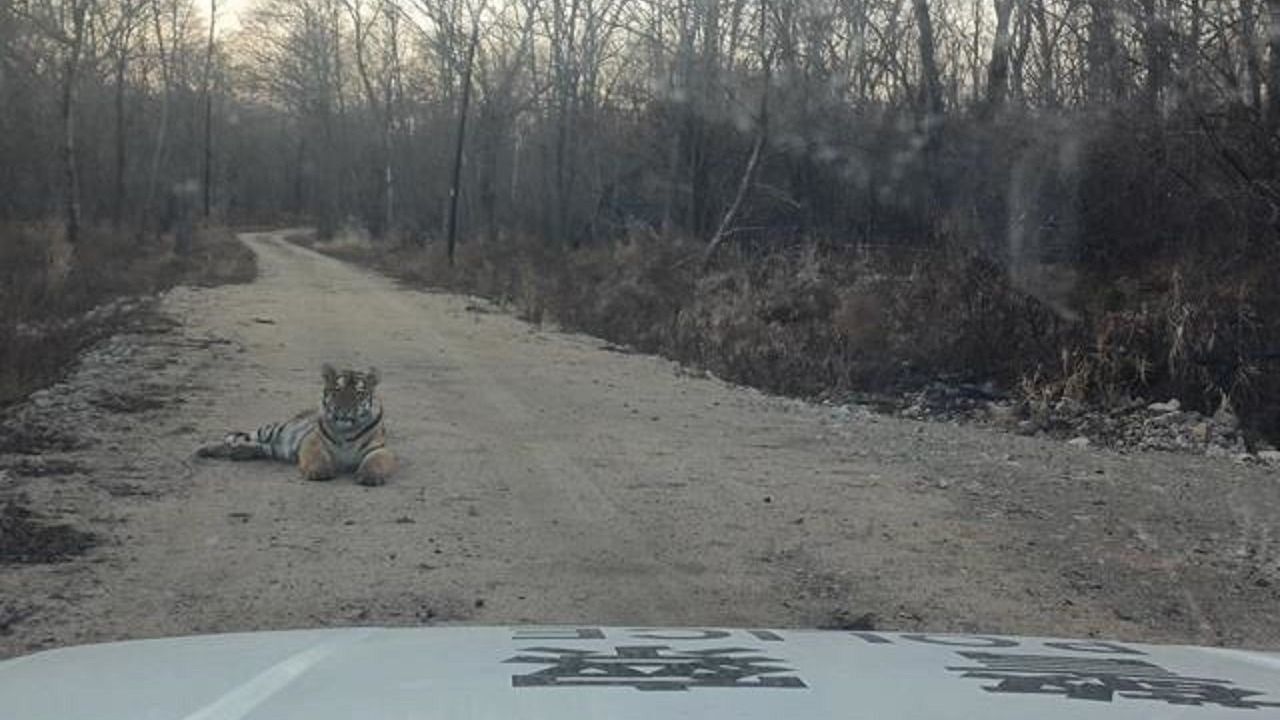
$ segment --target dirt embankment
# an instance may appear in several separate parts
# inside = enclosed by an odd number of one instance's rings
[[[446,621],[857,627],[1078,636],[1280,647],[1280,541],[1270,528],[1280,509],[1280,478],[1272,468],[1170,453],[1123,454],[959,424],[927,422],[770,397],[582,336],[533,327],[472,298],[404,289],[382,277],[286,243],[276,234],[245,238],[259,256],[260,278],[249,286],[170,290],[156,308],[160,318],[94,346],[67,379],[9,412],[0,431],[0,498],[25,497],[43,525],[61,524],[94,534],[99,544],[85,555],[55,564],[0,564],[0,657],[75,642],[198,632],[374,623],[411,624]],[[392,445],[403,458],[404,470],[385,488],[303,481],[285,465],[194,462],[189,453],[201,441],[284,416],[315,403],[320,362],[379,367]]]

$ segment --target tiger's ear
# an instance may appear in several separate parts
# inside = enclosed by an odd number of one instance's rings
[[[374,389],[377,385],[380,378],[379,373],[376,367],[370,367],[366,373],[366,381],[370,390]]]
[[[322,376],[326,386],[331,386],[335,384],[337,377],[337,372],[333,366],[328,363],[324,363],[321,368]]]

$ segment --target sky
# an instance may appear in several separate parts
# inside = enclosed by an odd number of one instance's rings
[[[221,31],[231,31],[240,28],[239,17],[247,11],[254,0],[218,0],[218,23]],[[208,11],[207,0],[196,3],[202,5],[206,16]]]

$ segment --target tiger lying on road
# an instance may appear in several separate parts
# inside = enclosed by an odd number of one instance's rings
[[[361,485],[382,485],[396,469],[397,459],[386,447],[381,403],[373,395],[379,376],[374,368],[364,373],[348,369],[338,371],[326,363],[323,367],[324,390],[320,409],[301,413],[289,421],[264,425],[253,432],[232,432],[221,442],[200,447],[196,454],[201,457],[236,460],[271,459],[295,463],[306,480],[329,480],[342,473],[353,472]]]

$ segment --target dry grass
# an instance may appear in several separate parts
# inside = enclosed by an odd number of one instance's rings
[[[1273,437],[1280,433],[1280,310],[1280,290],[1266,270],[1275,260],[1231,273],[1221,273],[1210,264],[1189,260],[1169,266],[1152,268],[1141,282],[1128,282],[1090,292],[1094,305],[1073,336],[1061,342],[1057,362],[1040,365],[1025,375],[1021,384],[1024,397],[1033,404],[1049,405],[1065,399],[1109,406],[1122,406],[1138,399],[1179,399],[1185,407],[1209,414],[1221,411],[1239,415],[1247,427]]]
[[[199,230],[188,257],[175,256],[171,238],[139,240],[131,235],[88,229],[78,247],[67,246],[57,225],[11,224],[0,226],[0,405],[21,397],[55,377],[78,350],[112,329],[108,321],[86,316],[93,308],[117,298],[149,295],[177,284],[211,285],[251,281],[256,275],[255,255],[227,230],[212,228]]]

